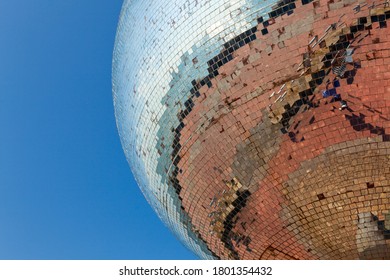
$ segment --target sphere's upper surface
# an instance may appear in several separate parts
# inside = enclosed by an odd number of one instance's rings
[[[374,1],[357,8],[355,1],[291,0],[278,1],[240,0],[125,1],[120,18],[113,59],[113,95],[118,129],[125,153],[139,186],[160,217],[186,245],[203,258],[242,259],[360,259],[390,258],[390,163],[390,74],[390,36],[387,26],[390,8],[384,5],[372,5]]]

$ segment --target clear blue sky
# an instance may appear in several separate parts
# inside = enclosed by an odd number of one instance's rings
[[[92,0],[16,0],[0,1],[0,209],[0,259],[197,259],[195,255],[186,249],[160,221],[147,203],[135,183],[122,150],[117,132],[113,110],[111,87],[111,64],[115,33],[122,1]]]

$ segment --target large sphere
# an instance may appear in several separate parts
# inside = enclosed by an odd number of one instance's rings
[[[366,5],[356,5],[357,1],[296,0],[177,0],[171,1],[125,0],[120,17],[113,59],[113,96],[118,129],[123,148],[134,175],[142,191],[159,216],[185,244],[202,258],[211,259],[390,259],[390,34],[387,24],[390,13],[388,5],[368,0]]]

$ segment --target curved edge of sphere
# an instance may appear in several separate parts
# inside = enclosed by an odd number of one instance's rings
[[[137,182],[143,193],[160,218],[184,244],[205,260],[216,258],[190,228],[188,217],[180,209],[180,202],[174,192],[170,192],[166,179],[156,172],[162,166],[156,161],[159,156],[156,147],[158,137],[170,137],[157,134],[165,129],[168,133],[175,124],[173,118],[176,114],[159,123],[153,120],[163,117],[164,112],[170,109],[164,100],[171,97],[171,104],[188,98],[192,80],[201,78],[207,71],[207,61],[220,52],[225,42],[256,25],[258,16],[265,14],[276,1],[219,0],[215,1],[137,1],[125,0],[121,11],[113,55],[113,99],[118,130],[124,152]],[[197,65],[184,66],[185,62],[197,60]]]

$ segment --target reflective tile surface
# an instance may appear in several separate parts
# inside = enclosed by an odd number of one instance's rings
[[[125,1],[120,18],[113,59],[113,96],[118,129],[125,153],[138,184],[158,215],[189,248],[205,259],[390,259],[390,33],[387,26],[390,15],[390,6],[385,2],[330,1],[294,0],[274,1],[179,0],[175,1]]]

